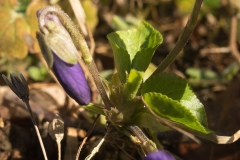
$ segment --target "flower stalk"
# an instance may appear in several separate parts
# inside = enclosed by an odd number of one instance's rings
[[[10,80],[4,75],[2,75],[3,78],[6,83],[17,96],[25,103],[26,107],[29,112],[35,130],[41,147],[44,158],[46,160],[48,159],[46,153],[45,148],[43,144],[41,136],[34,117],[29,102],[29,89],[27,83],[25,79],[21,73],[20,72],[19,77],[16,75],[12,73],[11,75],[10,73]]]
[[[155,76],[157,74],[162,72],[175,60],[177,56],[181,51],[189,39],[196,25],[201,6],[203,0],[196,0],[194,6],[192,10],[192,12],[184,29],[180,36],[180,37],[174,47],[167,56],[157,68],[151,76]]]

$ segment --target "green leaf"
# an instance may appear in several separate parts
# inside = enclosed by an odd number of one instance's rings
[[[90,103],[87,105],[81,106],[84,108],[97,114],[105,115],[105,114],[102,108],[94,104]]]
[[[209,70],[207,70],[196,68],[189,68],[186,70],[186,74],[191,78],[188,79],[203,80],[216,80],[218,77],[217,73],[213,71]]]
[[[162,44],[162,35],[146,22],[142,22],[138,28],[134,28],[126,31],[119,31],[112,33],[107,36],[108,40],[109,40],[113,50],[116,68],[120,74],[120,78],[122,82],[125,82],[126,78],[125,74],[130,72],[130,69],[134,69],[138,71],[142,71],[144,72],[147,68],[150,62],[154,52],[157,47],[161,42]]]
[[[131,99],[135,97],[138,91],[141,84],[142,84],[143,72],[139,72],[133,69],[130,72],[129,77],[128,75],[127,81],[124,85],[124,89],[123,91],[124,95],[127,99]]]
[[[36,67],[38,66],[31,66],[28,70],[29,76],[36,81],[43,81],[46,77],[48,73],[48,72],[44,66]]]
[[[204,127],[198,120],[196,116],[192,114],[192,112],[184,106],[177,101],[170,98],[160,93],[151,92],[143,94],[143,97],[149,108],[150,106],[151,110],[159,116],[166,119],[182,124],[193,130],[195,130],[205,134],[211,133],[211,131]]]
[[[139,26],[140,22],[141,22],[140,19],[139,19],[136,17],[129,15],[126,17],[121,17],[117,15],[114,15],[112,19],[111,26],[116,30],[125,30],[129,29],[133,27]]]
[[[17,1],[21,4],[15,8],[16,13],[17,12],[21,12],[24,13],[25,12],[27,7],[31,1],[32,0],[19,0]]]
[[[136,125],[140,127],[147,128],[151,130],[157,131],[158,132],[162,132],[170,130],[170,128],[169,127],[164,125],[156,119],[157,118],[153,116],[146,108],[142,108],[141,110],[137,111],[137,113],[135,113],[130,122],[130,124],[132,124]]]
[[[221,0],[204,0],[204,5],[205,5],[211,8],[217,8],[221,7],[222,3],[221,5]],[[237,1],[238,1],[239,0],[237,0]],[[236,2],[236,1],[235,0],[235,2]]]
[[[202,125],[207,126],[207,120],[205,110],[202,104],[193,92],[191,88],[185,80],[172,74],[162,73],[145,81],[145,83],[144,83],[141,91],[142,95],[149,92],[153,92],[160,93],[172,99],[177,101],[188,110],[192,113],[193,116],[197,118],[197,119]]]
[[[122,83],[123,81],[123,84],[126,80],[126,72],[130,70],[130,64],[131,66],[130,57],[126,50],[123,49],[119,47],[115,44],[111,43],[111,40],[110,43],[112,47],[114,55],[115,66],[119,74],[119,77]]]

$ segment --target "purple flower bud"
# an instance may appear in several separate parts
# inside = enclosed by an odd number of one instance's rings
[[[164,151],[160,150],[161,151],[153,152],[149,153],[144,159],[145,160],[175,160],[175,158],[168,153]]]
[[[60,59],[60,58],[53,53],[53,71],[59,82],[70,97],[71,97],[75,100],[80,104],[84,105],[89,103],[91,100],[91,94],[90,89],[89,87],[83,71],[79,63],[73,64],[69,64]]]
[[[71,36],[60,20],[57,14],[54,14],[53,11],[56,11],[65,14],[59,9],[55,7],[49,6],[51,7],[46,7],[41,9],[37,12],[37,16],[39,21],[39,27],[42,33],[37,33],[37,37],[41,49],[45,59],[50,68],[52,69],[59,82],[65,90],[67,94],[79,103],[83,105],[88,104],[91,100],[91,93],[86,79],[83,71],[79,63],[77,63],[77,56],[78,52],[72,40]]]

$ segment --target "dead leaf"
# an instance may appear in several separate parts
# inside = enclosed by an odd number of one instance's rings
[[[30,33],[30,29],[27,23],[24,18],[24,15],[20,13],[15,12],[14,9],[17,5],[16,1],[10,0],[6,0],[8,1],[1,2],[0,9],[0,17],[1,21],[0,26],[0,56],[3,57],[3,56],[10,59],[14,58],[18,58],[20,59],[24,58],[27,54],[27,49],[28,51],[24,38],[25,36]]]
[[[26,20],[30,27],[31,31],[30,30],[30,35],[32,39],[32,40],[31,44],[33,48],[33,51],[36,53],[40,53],[40,49],[36,38],[36,31],[39,31],[38,26],[38,21],[36,15],[36,13],[39,9],[44,7],[48,5],[48,2],[45,0],[33,0],[28,6],[26,12]]]

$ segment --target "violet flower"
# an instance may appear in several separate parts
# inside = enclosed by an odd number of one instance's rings
[[[83,71],[79,63],[73,64],[75,65],[69,64],[63,61],[57,56],[53,53],[53,68],[52,66],[53,71],[59,82],[65,90],[69,96],[70,96],[80,104],[84,105],[89,103],[91,100],[91,93],[86,79]]]
[[[75,46],[69,33],[60,20],[57,15],[53,14],[51,10],[53,9],[58,12],[63,12],[55,7],[46,7],[41,9],[37,13],[39,23],[39,27],[42,33],[37,33],[37,38],[44,57],[48,65],[53,71],[59,82],[62,86],[68,95],[78,102],[79,104],[84,105],[88,104],[91,100],[91,92],[84,73],[82,68],[78,62],[77,64],[77,56],[78,52]]]
[[[175,158],[168,153],[162,150],[160,150],[158,151],[149,153],[145,158],[144,156],[144,160],[175,160]]]

